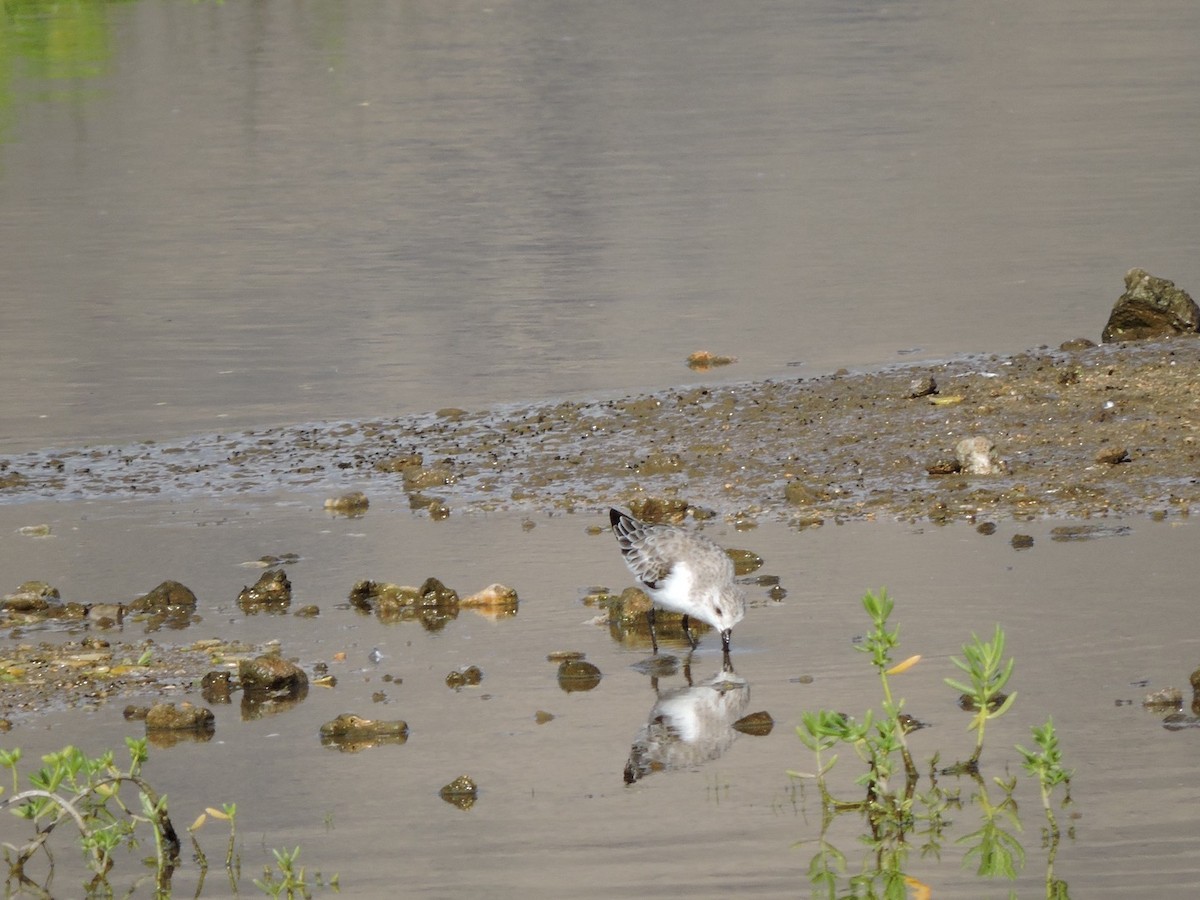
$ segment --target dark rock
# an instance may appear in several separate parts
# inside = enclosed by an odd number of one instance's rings
[[[935,379],[929,376],[913,379],[910,383],[908,397],[911,399],[932,395],[938,393],[938,388]]]
[[[1034,539],[1031,535],[1021,534],[1014,534],[1010,542],[1014,550],[1022,550],[1032,548],[1034,544]]]
[[[293,663],[276,656],[264,655],[251,660],[242,660],[239,664],[239,679],[243,689],[249,695],[272,695],[279,694],[294,695],[307,689],[308,681],[307,676],[301,668]]]
[[[465,686],[475,686],[480,684],[482,679],[482,672],[478,666],[473,665],[450,673],[445,678],[446,685],[457,690]]]
[[[938,476],[956,474],[962,473],[962,465],[956,460],[941,459],[930,464],[926,468],[927,473],[932,476]]]
[[[163,582],[146,594],[133,601],[130,605],[133,610],[156,612],[184,610],[194,610],[197,604],[197,598],[191,590],[179,582],[172,580],[168,580]]]
[[[0,605],[0,609],[12,612],[31,613],[44,612],[50,608],[52,601],[58,601],[60,597],[59,591],[47,583],[39,581],[29,581],[21,584],[13,593],[6,595]]]
[[[321,726],[319,731],[321,743],[326,746],[332,746],[344,752],[355,752],[383,744],[402,744],[406,742],[409,730],[406,722],[402,720],[386,721],[369,719],[353,713],[343,713]]]
[[[215,703],[229,703],[233,686],[231,673],[227,671],[213,671],[204,675],[201,681],[201,693],[206,702]]]
[[[1128,451],[1125,447],[1116,447],[1112,448],[1107,448],[1097,453],[1094,458],[1096,462],[1101,464],[1116,465],[1123,463],[1128,462],[1130,458]]]
[[[1200,332],[1200,308],[1186,292],[1177,288],[1171,281],[1153,276],[1139,268],[1132,268],[1125,276],[1126,291],[1117,301],[1102,334],[1102,342],[1142,340]]]
[[[292,595],[292,585],[283,568],[265,571],[253,586],[241,588],[237,601],[240,608],[245,612],[252,614],[262,610],[281,612],[289,607]]]
[[[462,775],[441,788],[439,794],[443,800],[463,810],[470,809],[474,804],[478,795],[478,787],[471,777],[467,775]]]
[[[184,703],[177,708],[173,703],[155,703],[145,715],[145,726],[147,731],[166,730],[185,730],[210,731],[214,729],[215,717],[211,710],[204,707],[197,707]]]

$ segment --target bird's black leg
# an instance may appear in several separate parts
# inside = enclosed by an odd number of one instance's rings
[[[655,628],[655,611],[653,605],[647,612],[647,617],[653,653],[656,655],[658,651]]]
[[[682,628],[691,648],[695,650],[697,643],[690,630],[690,622],[689,617],[685,614],[682,619]]]

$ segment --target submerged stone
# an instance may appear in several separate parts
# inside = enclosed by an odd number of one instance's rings
[[[185,703],[177,707],[174,703],[155,703],[146,713],[144,719],[147,731],[180,730],[212,731],[215,726],[215,717],[211,710]]]
[[[406,722],[402,720],[387,721],[370,719],[353,713],[343,713],[320,727],[319,732],[321,743],[326,746],[333,746],[344,752],[355,752],[384,744],[402,744],[406,742],[409,730]]]
[[[478,795],[478,787],[470,776],[463,774],[440,789],[439,794],[443,800],[463,810],[470,809],[474,804]]]

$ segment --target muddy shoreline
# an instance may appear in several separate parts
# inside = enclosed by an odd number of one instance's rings
[[[906,519],[1065,517],[1184,513],[1200,498],[1199,398],[1193,389],[1200,359],[1200,339],[1179,338],[1162,342],[1035,350],[1009,357],[975,356],[939,363],[921,363],[868,373],[677,389],[600,401],[547,403],[354,422],[323,423],[125,446],[44,451],[0,457],[0,502],[212,495],[250,495],[283,489],[305,492],[362,490],[370,497],[406,496],[413,507],[440,515],[486,511],[570,511],[651,496],[676,498],[736,519],[807,521],[885,516]],[[1006,471],[984,476],[953,473],[954,444],[977,434],[992,440]],[[937,393],[915,396],[933,380]]]

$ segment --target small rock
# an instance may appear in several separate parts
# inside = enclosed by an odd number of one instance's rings
[[[932,476],[939,476],[953,474],[959,474],[962,470],[962,465],[956,460],[948,460],[944,459],[934,462],[926,467],[927,473]]]
[[[471,665],[464,669],[455,671],[448,674],[445,679],[447,686],[457,690],[465,686],[475,686],[480,684],[482,679],[482,670],[477,666]]]
[[[1115,447],[1113,448],[1107,448],[1097,453],[1094,458],[1096,462],[1100,464],[1115,465],[1128,462],[1130,458],[1128,451],[1125,447]]]
[[[984,436],[975,436],[959,441],[955,448],[955,456],[961,467],[963,474],[972,475],[989,475],[1005,471],[1005,465],[999,460],[994,451],[995,445],[992,440]]]
[[[85,605],[85,615],[88,620],[95,623],[99,628],[112,628],[122,624],[127,608],[121,603],[96,603]]]
[[[443,800],[463,810],[470,809],[474,804],[478,795],[478,787],[471,777],[467,775],[461,775],[440,789],[439,794]]]
[[[194,593],[184,585],[174,580],[168,580],[161,583],[149,592],[131,603],[130,608],[139,611],[152,611],[157,612],[179,610],[194,610],[197,605],[197,599]]]
[[[211,710],[204,707],[197,707],[184,703],[177,707],[173,703],[155,703],[147,712],[144,719],[146,731],[181,730],[210,731],[214,729],[215,717]]]
[[[295,695],[307,689],[308,681],[307,676],[299,666],[278,656],[264,655],[251,660],[240,660],[238,674],[243,690],[249,695],[269,695],[280,694]]]
[[[206,702],[213,703],[230,703],[233,686],[231,673],[227,671],[212,671],[205,674],[201,680],[201,693]]]
[[[1022,550],[1032,548],[1034,544],[1034,539],[1031,535],[1021,534],[1014,534],[1010,541],[1012,547],[1016,550]]]
[[[535,722],[540,725],[545,724],[551,721],[556,717],[553,714],[543,710],[539,710],[534,713]]]
[[[281,612],[287,609],[290,604],[292,595],[292,585],[283,568],[269,570],[263,573],[252,587],[243,587],[239,594],[237,601],[240,608],[245,612],[253,614],[261,610]]]
[[[926,377],[918,378],[912,380],[909,385],[909,392],[908,397],[912,399],[932,395],[938,393],[938,388],[935,379],[927,375]]]
[[[402,720],[374,720],[351,713],[343,713],[320,727],[319,732],[321,743],[326,746],[332,746],[345,752],[355,752],[382,744],[402,744],[406,742],[409,731],[407,723]]]
[[[12,612],[32,613],[45,611],[52,605],[51,601],[58,601],[60,597],[59,591],[47,583],[40,581],[28,581],[23,583],[12,593],[6,595],[0,604],[0,608]]]
[[[1148,694],[1143,699],[1143,708],[1161,711],[1167,709],[1176,710],[1181,710],[1183,701],[1183,695],[1180,689],[1172,687],[1168,687]]]
[[[498,583],[494,583],[479,591],[461,599],[459,604],[464,608],[472,608],[502,612],[516,612],[518,604],[518,596],[515,589]]]
[[[324,508],[335,513],[350,516],[361,516],[369,508],[369,499],[362,491],[355,491],[337,497],[327,498],[324,502]]]
[[[729,365],[738,362],[736,357],[717,355],[705,350],[698,350],[689,355],[686,362],[689,368],[699,371],[706,371],[710,368]]]

